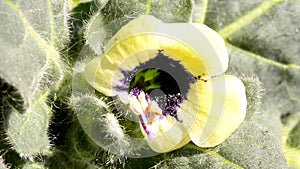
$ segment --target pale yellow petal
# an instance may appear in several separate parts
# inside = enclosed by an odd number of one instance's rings
[[[200,110],[198,113],[197,118],[193,127],[190,132],[190,136],[192,141],[197,145],[201,147],[210,147],[215,146],[221,143],[226,139],[235,131],[245,118],[247,100],[246,102],[245,88],[242,82],[237,78],[233,76],[222,76],[216,78],[210,79],[206,82],[198,82],[198,87],[200,91]]]
[[[155,30],[165,35],[171,36],[178,39],[183,42],[192,49],[196,52],[201,59],[205,66],[211,76],[216,75],[223,73],[227,70],[228,66],[228,53],[224,41],[220,35],[216,32],[203,24],[179,23],[173,23],[169,24],[162,24]]]
[[[190,141],[189,135],[187,130],[183,127],[182,123],[176,121],[173,117],[167,116],[168,117],[164,117],[164,119],[158,119],[151,124],[152,125],[147,125],[147,129],[152,132],[156,136],[151,139],[147,138],[148,137],[146,133],[145,133],[143,128],[141,125],[141,130],[147,139],[147,141],[149,145],[152,149],[153,150],[160,153],[167,152],[177,149],[183,146]]]

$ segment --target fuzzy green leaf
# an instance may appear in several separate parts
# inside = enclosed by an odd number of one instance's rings
[[[275,138],[272,133],[270,133],[269,129],[265,129],[258,125],[254,122],[249,121],[242,124],[238,130],[231,136],[219,147],[215,148],[219,154],[234,163],[238,164],[244,168],[258,169],[261,168],[273,168],[271,167],[280,168],[287,168],[286,160],[280,146],[280,142]]]
[[[245,86],[247,99],[247,110],[246,119],[250,119],[253,115],[259,108],[261,103],[261,99],[263,94],[264,88],[263,90],[262,84],[257,77],[241,77],[241,79],[243,82]]]
[[[147,9],[146,13],[147,13],[161,19],[165,22],[188,22],[192,11],[192,1],[190,0],[163,0],[165,1],[157,0],[150,0],[150,2],[148,1]]]
[[[276,122],[277,129],[275,126],[270,128],[280,137],[280,116],[299,113],[300,109],[300,104],[299,91],[298,87],[300,82],[299,76],[300,72],[299,59],[297,56],[299,53],[299,41],[300,37],[299,32],[299,22],[300,17],[294,13],[300,9],[300,2],[291,0],[279,3],[268,11],[267,13],[243,28],[234,33],[228,37],[229,41],[232,45],[228,45],[231,50],[231,66],[229,71],[241,73],[248,75],[255,74],[262,82],[265,89],[265,95],[262,103],[261,110],[265,115],[261,116],[268,116],[275,121],[267,120],[267,125]]]
[[[249,1],[237,0],[235,1],[231,0],[227,1],[211,0],[203,0],[203,2],[207,1],[207,5],[205,24],[217,31],[223,28],[239,19],[252,10],[264,1],[265,0],[257,0]]]
[[[47,103],[47,98],[50,88],[58,87],[58,84],[62,81],[65,69],[64,63],[61,60],[58,50],[63,49],[67,39],[67,28],[66,21],[67,15],[64,1],[29,1],[31,2],[6,0],[0,2],[0,49],[2,54],[0,61],[0,75],[9,85],[14,86],[24,103],[22,106],[24,111],[12,107],[11,111],[6,113],[7,118],[5,122],[8,140],[16,151],[22,156],[29,156],[48,151],[49,146],[48,131],[48,126],[50,117],[51,109]],[[8,95],[9,100],[15,101],[17,98],[9,98],[15,96]]]

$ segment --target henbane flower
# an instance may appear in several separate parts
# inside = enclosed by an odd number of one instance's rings
[[[201,147],[211,147],[220,144],[235,131],[245,118],[246,110],[246,100],[244,84],[236,77],[224,74],[228,65],[228,55],[223,39],[214,31],[203,24],[181,23],[164,23],[152,16],[144,15],[136,18],[121,28],[106,45],[105,52],[102,56],[97,57],[88,63],[85,70],[86,79],[95,89],[107,96],[113,96],[129,107],[130,111],[138,118],[141,130],[151,148],[157,152],[167,152],[181,147],[190,141]]]

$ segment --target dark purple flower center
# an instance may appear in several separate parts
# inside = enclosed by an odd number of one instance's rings
[[[134,100],[131,103],[132,108],[138,116],[140,122],[143,129],[150,139],[156,136],[150,131],[146,126],[156,120],[162,120],[168,116],[173,117],[178,122],[182,122],[178,116],[178,111],[184,99],[187,99],[187,95],[191,84],[196,82],[196,80],[192,74],[185,69],[181,62],[174,59],[163,54],[163,50],[158,50],[157,54],[154,58],[142,63],[131,70],[120,69],[120,71],[123,75],[123,78],[119,81],[123,84],[114,86],[117,91],[123,92],[125,91],[129,93],[129,97]],[[158,107],[159,111],[154,109]]]
[[[120,67],[120,72],[123,74],[123,78],[119,80],[123,85],[117,85],[113,87],[118,91],[124,91],[131,92],[132,88],[138,87],[144,91],[149,94],[152,90],[146,91],[145,89],[149,84],[149,81],[144,81],[141,79],[137,85],[139,86],[131,86],[136,76],[141,72],[146,71],[150,69],[156,69],[159,71],[159,75],[154,82],[158,82],[160,85],[159,89],[163,91],[166,95],[168,94],[176,96],[179,92],[181,99],[187,99],[187,94],[189,90],[191,84],[197,81],[194,77],[189,71],[184,68],[180,61],[175,60],[163,54],[163,49],[159,49],[157,54],[154,58],[147,61],[138,65],[132,70],[125,70]]]

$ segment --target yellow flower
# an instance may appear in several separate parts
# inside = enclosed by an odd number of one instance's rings
[[[191,140],[196,145],[202,147],[211,147],[220,144],[234,132],[243,121],[246,113],[246,98],[244,85],[238,78],[224,74],[228,65],[228,54],[223,39],[214,31],[203,24],[183,23],[164,23],[152,16],[144,15],[136,18],[121,28],[112,38],[106,46],[104,54],[94,59],[87,64],[85,71],[87,81],[97,90],[107,96],[113,96],[129,107],[134,114],[138,117],[141,129],[151,148],[157,152],[167,152],[182,147]]]

